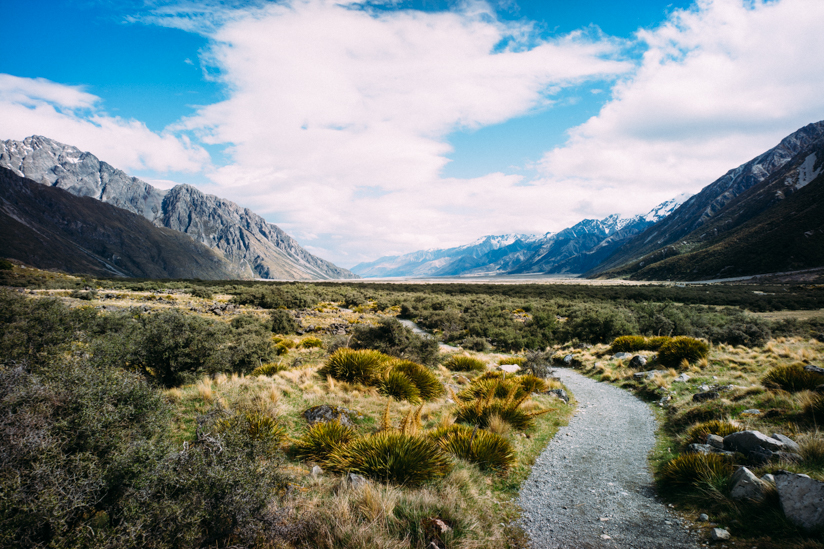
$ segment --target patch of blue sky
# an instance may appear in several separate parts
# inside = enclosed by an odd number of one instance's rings
[[[207,38],[175,29],[125,22],[128,12],[120,5],[103,2],[79,2],[71,0],[28,0],[24,2],[3,2],[3,19],[0,23],[0,50],[17,54],[0,56],[0,72],[22,77],[43,78],[63,84],[83,86],[84,90],[102,98],[100,107],[108,114],[141,121],[154,131],[159,131],[184,116],[194,113],[196,106],[214,103],[222,99],[224,92],[221,85],[213,79],[205,78],[198,59],[199,52],[207,46]]]

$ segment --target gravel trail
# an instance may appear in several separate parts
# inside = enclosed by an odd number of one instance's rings
[[[655,441],[656,420],[647,405],[627,392],[605,383],[599,383],[568,369],[557,369],[555,373],[572,392],[580,405],[568,426],[561,428],[536,462],[520,493],[520,504],[523,510],[522,523],[535,549],[635,548],[640,549],[694,549],[699,547],[696,536],[686,531],[686,524],[655,497],[652,477],[646,462]]]

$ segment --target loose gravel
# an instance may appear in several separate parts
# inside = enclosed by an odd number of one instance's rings
[[[687,530],[687,523],[678,517],[656,497],[647,458],[655,443],[656,420],[648,406],[624,390],[589,379],[571,370],[557,369],[556,373],[577,399],[579,407],[568,426],[561,428],[538,459],[521,490],[522,524],[534,549],[579,548],[696,549],[699,545],[696,536]]]

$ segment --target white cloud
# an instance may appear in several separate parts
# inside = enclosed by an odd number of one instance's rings
[[[647,46],[641,65],[630,77],[614,86],[611,99],[597,116],[571,131],[568,143],[547,153],[539,164],[546,178],[545,185],[561,194],[565,188],[588,189],[592,194],[591,215],[601,215],[617,210],[636,213],[682,191],[696,192],[728,171],[776,145],[782,138],[805,124],[824,119],[824,33],[824,3],[819,0],[785,0],[772,2],[732,0],[700,0],[694,9],[675,12],[667,22],[656,29],[638,32],[638,39]]]
[[[0,74],[0,139],[22,139],[31,135],[42,135],[93,153],[98,157],[123,170],[140,170],[196,172],[208,164],[210,158],[203,148],[193,144],[184,136],[179,137],[169,133],[156,134],[139,121],[108,116],[99,109],[100,98],[77,87],[64,85],[40,78],[32,79]]]
[[[450,149],[445,137],[452,131],[498,123],[549,105],[556,91],[592,79],[610,79],[631,68],[631,64],[615,59],[622,44],[607,38],[576,33],[549,41],[536,41],[528,25],[499,22],[486,4],[468,4],[451,12],[381,11],[372,13],[327,0],[296,0],[217,17],[224,22],[211,36],[213,45],[205,58],[216,67],[229,92],[227,100],[200,109],[196,115],[183,121],[177,128],[195,131],[206,144],[230,144],[231,163],[210,175],[216,186],[209,191],[226,195],[264,213],[305,242],[304,235],[333,234],[344,236],[340,252],[364,257],[402,248],[474,238],[491,228],[490,220],[477,217],[483,211],[506,218],[488,204],[487,181],[493,180],[506,187],[492,189],[509,195],[519,178],[495,175],[466,182],[439,176]],[[379,198],[360,191],[369,186]],[[188,27],[192,20],[183,18],[180,25]],[[167,17],[162,24],[174,25]]]

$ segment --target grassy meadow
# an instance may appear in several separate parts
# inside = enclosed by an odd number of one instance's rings
[[[513,523],[519,512],[513,501],[534,460],[575,409],[546,391],[563,387],[548,374],[553,362],[570,353],[584,373],[634,390],[658,408],[663,424],[652,466],[659,472],[682,451],[695,428],[711,420],[788,435],[803,443],[805,462],[780,466],[823,478],[819,395],[808,388],[788,390],[764,379],[772,369],[819,361],[824,351],[824,289],[814,286],[643,286],[321,283],[277,283],[206,281],[96,280],[15,266],[0,270],[0,357],[0,426],[8,449],[0,458],[0,545],[12,547],[379,547],[440,548],[523,547],[527,541]],[[755,511],[730,501],[721,477],[668,492],[673,502],[689,513],[707,512],[738,534],[817,545],[776,516],[774,495]],[[700,338],[709,352],[693,363],[646,367],[662,371],[639,381],[627,361],[612,360],[611,342],[625,335]],[[302,413],[322,404],[352,420],[309,425]],[[692,395],[699,385],[732,385],[716,400],[694,405]],[[411,320],[435,335],[424,339],[396,320]],[[520,364],[518,374],[503,374],[501,364]],[[674,380],[684,371],[692,378],[686,384]]]

